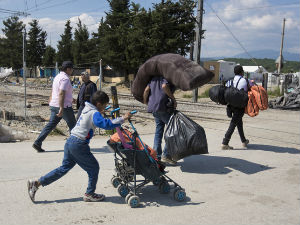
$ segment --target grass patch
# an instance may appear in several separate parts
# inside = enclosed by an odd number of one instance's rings
[[[274,90],[270,91],[267,92],[269,97],[277,97],[282,96],[280,93],[280,88],[278,87],[277,86]]]
[[[201,98],[209,98],[209,89],[207,89],[198,97]]]
[[[208,98],[209,96],[209,89],[206,89],[202,94],[198,95],[198,98]],[[193,93],[191,94],[183,94],[183,96],[181,97],[185,98],[189,98],[189,99],[193,98],[194,94]]]
[[[192,98],[192,94],[183,94],[183,98]]]

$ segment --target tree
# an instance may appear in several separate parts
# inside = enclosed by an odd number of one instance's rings
[[[169,0],[165,1],[163,0],[158,4],[153,4],[155,9],[147,11],[138,4],[132,3],[129,9],[129,0],[109,0],[111,10],[107,14],[105,21],[101,20],[98,31],[98,34],[93,36],[97,39],[97,44],[103,63],[112,66],[114,70],[125,76],[129,73],[136,73],[139,66],[149,58],[155,55],[165,53],[174,53],[186,55],[190,48],[189,46],[193,41],[193,35],[195,23],[195,19],[193,15],[195,6],[194,0],[180,0],[176,2]]]
[[[63,61],[71,60],[73,59],[72,48],[72,28],[70,25],[70,20],[68,20],[65,25],[65,26],[64,34],[61,35],[61,39],[62,40],[58,41],[57,49],[58,49],[56,61],[60,64],[58,65],[61,65]]]
[[[46,48],[45,53],[43,57],[43,65],[46,67],[53,67],[55,66],[55,62],[56,52],[54,48],[49,45]]]
[[[91,40],[89,40],[89,33],[87,28],[86,25],[82,24],[82,23],[80,19],[78,19],[77,28],[75,29],[74,36],[73,47],[72,45],[73,52],[74,64],[78,65],[83,64],[86,66],[89,66],[91,61],[95,60],[90,53],[92,49],[91,42]]]
[[[27,50],[27,64],[29,68],[35,68],[36,66],[40,66],[42,65],[43,57],[44,54],[46,49],[46,43],[47,33],[40,28],[38,24],[38,21],[34,19],[29,24],[31,27],[28,33]],[[36,70],[34,70],[35,72],[35,77],[36,75]]]
[[[126,50],[126,57],[128,60],[130,68],[127,69],[131,73],[136,73],[139,66],[152,56],[149,50],[150,38],[149,27],[152,27],[151,12],[147,12],[144,8],[140,8],[140,5],[132,3],[131,14],[131,25],[129,29],[128,36],[128,44]]]
[[[4,21],[3,22],[4,27],[2,30],[5,36],[6,37],[1,39],[1,45],[3,46],[1,50],[1,54],[4,59],[3,62],[1,61],[2,66],[11,67],[15,70],[22,68],[23,64],[23,41],[22,32],[24,28],[24,24],[21,20],[20,22],[18,17],[13,16]]]
[[[164,53],[175,53],[179,54],[184,55],[188,52],[190,43],[192,43],[193,39],[193,31],[195,24],[195,19],[193,15],[193,12],[195,5],[194,1],[190,0],[180,0],[174,3],[170,0],[165,1],[163,0],[159,3],[154,5],[154,9],[151,14],[152,16],[152,26],[150,29],[150,50],[153,55]]]
[[[128,44],[128,34],[130,25],[130,21],[129,0],[108,0],[111,9],[109,13],[107,13],[106,20],[103,24],[100,24],[102,30],[102,34],[99,41],[100,53],[103,63],[112,66],[114,70],[118,72],[126,78],[128,74],[129,64],[126,52]]]

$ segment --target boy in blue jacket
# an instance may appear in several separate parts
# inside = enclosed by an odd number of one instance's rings
[[[83,201],[90,202],[102,201],[105,197],[103,194],[95,194],[99,171],[99,166],[98,162],[90,150],[89,143],[90,139],[93,137],[94,129],[97,127],[104,129],[110,130],[120,126],[123,122],[131,117],[130,111],[122,117],[117,118],[113,120],[103,118],[102,114],[109,102],[109,97],[104,91],[98,91],[93,94],[91,103],[86,102],[85,108],[84,108],[80,117],[77,122],[76,126],[71,131],[71,135],[67,140],[64,147],[64,158],[61,166],[53,170],[44,176],[43,176],[37,180],[30,180],[27,182],[29,197],[34,203],[35,199],[35,194],[39,187],[48,185],[61,178],[77,164],[88,173],[89,180],[87,189],[83,197]]]

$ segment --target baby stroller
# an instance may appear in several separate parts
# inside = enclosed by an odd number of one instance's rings
[[[116,128],[117,132],[112,136],[117,135],[120,141],[112,140],[112,137],[107,142],[108,146],[112,149],[114,153],[115,167],[116,175],[113,176],[111,180],[112,185],[117,189],[121,197],[125,198],[125,202],[132,208],[138,207],[140,203],[140,199],[137,193],[140,188],[151,182],[156,186],[158,186],[160,193],[166,194],[170,192],[172,187],[174,190],[173,195],[174,199],[178,201],[184,201],[186,196],[185,190],[178,184],[166,175],[165,167],[161,162],[157,160],[155,151],[141,141],[137,131],[130,120],[129,120],[133,133],[122,127]],[[112,117],[115,112],[119,110],[119,108],[112,110],[111,113]],[[142,180],[137,180],[137,176],[141,176]],[[131,111],[132,115],[137,111]],[[174,184],[172,186],[168,183]]]

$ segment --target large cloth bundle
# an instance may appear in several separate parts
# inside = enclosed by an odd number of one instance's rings
[[[136,100],[143,102],[143,92],[147,85],[154,76],[163,76],[168,82],[172,83],[175,87],[180,89],[184,91],[191,90],[199,87],[209,82],[213,78],[214,74],[210,71],[202,67],[195,62],[185,58],[182,55],[168,53],[155,56],[147,60],[144,64],[140,66],[132,85],[131,91]]]
[[[171,117],[168,123],[166,130],[164,134],[165,141],[167,148],[168,153],[172,159],[176,161],[191,155],[204,154],[208,154],[208,148],[206,136],[204,129],[198,124],[180,112],[176,110]]]
[[[250,117],[254,117],[258,115],[259,113],[259,107],[256,101],[256,99],[252,91],[250,89],[248,92],[248,103],[246,107],[245,108],[245,113],[249,115]]]
[[[250,88],[255,98],[257,104],[260,110],[266,110],[268,107],[268,96],[267,91],[261,86],[259,85],[255,85]]]

